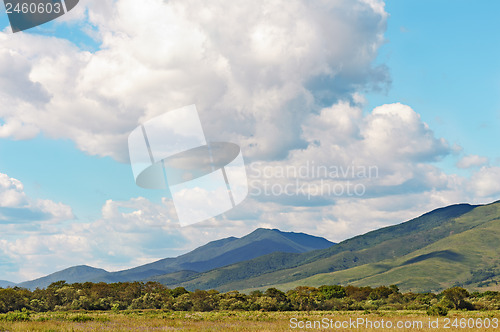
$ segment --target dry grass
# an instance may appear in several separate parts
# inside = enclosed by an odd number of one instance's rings
[[[293,329],[290,320],[295,317],[302,324],[313,324],[324,319],[329,322],[354,320],[361,319],[370,321],[374,324],[385,324],[386,328],[381,327],[370,329],[365,326],[349,327],[344,329],[326,328],[310,328],[304,330],[325,331],[337,330],[342,331],[378,331],[382,330],[419,331],[446,331],[453,330],[488,331],[500,330],[500,326],[488,329],[470,328],[454,329],[451,324],[456,319],[491,319],[495,318],[500,320],[500,311],[476,312],[450,312],[447,317],[430,317],[420,311],[383,311],[371,313],[365,312],[327,312],[323,311],[307,312],[240,312],[236,311],[216,312],[167,312],[160,310],[150,311],[94,312],[63,312],[32,314],[29,321],[0,321],[0,331],[92,331],[173,331],[177,330],[188,331],[281,331],[302,330],[298,328]],[[400,321],[411,322],[415,321],[422,322],[423,328],[396,329],[387,327],[389,320],[394,327]],[[434,322],[438,319],[440,328],[428,328],[429,319]],[[449,319],[451,328],[444,329],[445,319]]]

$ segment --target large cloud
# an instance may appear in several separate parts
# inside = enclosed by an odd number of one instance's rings
[[[41,133],[50,138],[70,138],[82,150],[94,155],[111,156],[120,161],[127,161],[126,142],[129,132],[142,122],[168,110],[196,102],[208,139],[239,142],[246,157],[252,160],[286,158],[289,151],[307,145],[307,139],[301,136],[302,124],[322,108],[340,99],[349,99],[354,91],[386,84],[388,80],[384,67],[372,68],[372,62],[383,39],[387,16],[380,1],[346,0],[313,3],[306,1],[164,1],[100,0],[87,2],[87,14],[83,3],[64,17],[65,21],[82,21],[102,45],[95,54],[82,50],[67,40],[25,33],[0,33],[0,138],[29,139]],[[48,225],[37,232],[27,233],[17,226],[10,239],[2,239],[0,250],[15,265],[26,262],[18,272],[23,278],[35,277],[69,265],[90,262],[110,269],[135,265],[149,259],[158,258],[225,236],[242,235],[259,226],[279,226],[277,211],[286,211],[280,203],[261,202],[251,199],[226,216],[184,229],[178,228],[171,203],[154,204],[141,197],[125,202],[109,201],[104,204],[102,218],[96,221]],[[29,204],[29,211],[50,211],[55,217],[57,204],[46,201],[29,200],[10,179],[8,194],[10,205]],[[62,206],[58,215],[68,216]],[[290,206],[287,210],[291,217],[295,210]]]
[[[264,193],[265,199],[272,199],[279,191],[278,184],[285,192],[287,184],[290,190],[299,189],[305,206],[323,203],[324,205],[331,204],[339,197],[372,197],[433,190],[443,190],[449,188],[451,179],[442,170],[428,163],[439,160],[453,152],[445,139],[435,137],[432,131],[410,107],[399,103],[383,105],[374,109],[370,114],[364,116],[360,106],[341,101],[330,107],[322,109],[319,114],[310,116],[302,126],[303,138],[307,143],[307,148],[292,150],[285,160],[263,163],[257,162],[250,165],[251,187],[257,194]],[[299,203],[297,199],[293,200],[286,193],[277,198],[283,201],[289,199],[291,206]],[[270,195],[266,194],[266,186],[272,189],[273,184],[277,189]]]
[[[0,136],[21,139],[32,137],[41,131],[50,137],[72,139],[85,152],[126,160],[126,136],[137,124],[168,110],[194,103],[198,105],[208,138],[235,141],[243,145],[247,157],[272,159],[286,156],[288,150],[301,145],[300,133],[303,120],[325,102],[329,104],[339,98],[347,98],[357,89],[387,82],[387,76],[382,68],[372,68],[371,64],[383,39],[387,14],[379,1],[354,1],[342,0],[312,3],[307,1],[172,1],[152,0],[142,1],[122,0],[114,1],[89,1],[88,21],[97,27],[95,32],[102,42],[100,51],[92,53],[82,51],[67,41],[24,33],[13,35],[6,33],[0,34],[1,45],[0,86],[5,87],[0,97],[3,106],[0,116],[5,122],[0,128]],[[82,8],[67,16],[82,17]]]

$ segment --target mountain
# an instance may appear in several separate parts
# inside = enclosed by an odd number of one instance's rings
[[[452,231],[448,236],[410,253],[402,256],[335,272],[320,274],[278,286],[282,289],[302,285],[318,286],[326,283],[331,284],[341,283],[361,286],[370,285],[395,284],[399,285],[401,289],[408,291],[437,291],[455,286],[460,286],[472,289],[491,290],[500,290],[500,202],[480,207],[454,220],[457,231]],[[459,232],[466,224],[468,229]]]
[[[95,282],[124,282],[129,281],[152,280],[157,276],[164,275],[163,280],[171,283],[180,281],[199,273],[276,252],[299,253],[331,247],[334,243],[322,238],[309,235],[303,233],[283,232],[276,229],[266,229],[260,228],[241,238],[231,237],[211,242],[190,252],[175,258],[168,258],[134,268],[116,272],[110,272],[85,266],[72,267],[32,281],[22,283],[18,286],[32,289],[37,287],[43,288],[55,281],[64,280],[69,283],[90,281]]]
[[[274,287],[285,290],[301,285],[319,286],[325,284],[349,284],[361,286],[373,286],[395,284],[403,291],[437,291],[454,286],[485,290],[500,290],[500,201],[486,205],[459,204],[437,209],[405,222],[366,233],[341,242],[335,245],[327,240],[300,233],[288,233],[277,230],[259,229],[241,238],[232,237],[212,242],[176,258],[169,258],[127,270],[112,273],[88,267],[75,267],[54,274],[31,283],[31,287],[44,287],[55,280],[112,282],[139,280],[143,281],[156,280],[170,287],[184,287],[189,290],[202,289],[217,289],[221,291],[237,290],[246,291]],[[83,271],[74,271],[79,268]]]
[[[46,287],[52,283],[58,281],[65,281],[68,283],[75,283],[88,281],[100,276],[109,272],[102,269],[95,268],[84,265],[79,266],[71,267],[44,277],[39,278],[31,281],[27,281],[19,284],[17,286],[30,289],[42,288]]]
[[[239,262],[252,259],[260,256],[275,252],[300,253],[318,249],[327,248],[335,244],[325,239],[309,235],[303,233],[283,232],[276,229],[266,229],[260,228],[241,238],[231,237],[211,242],[188,253],[174,258],[167,258],[148,264],[134,268],[122,271],[110,273],[100,278],[99,281],[112,282],[150,279],[155,276],[182,271],[189,271],[202,272]]]
[[[15,283],[3,280],[0,280],[0,288],[4,288],[17,286],[16,285]]]
[[[500,274],[496,267],[500,262],[499,230],[500,202],[476,207],[468,204],[454,205],[438,209],[406,222],[377,230],[349,239],[329,248],[300,254],[275,253],[195,275],[179,283],[166,284],[170,287],[181,286],[191,290],[216,288],[222,291],[252,289],[264,289],[269,287],[290,288],[299,285],[342,284],[375,285],[395,283],[403,290],[425,291],[442,289],[449,285],[479,285],[479,282],[495,282],[496,278]],[[443,270],[436,267],[442,263]]]

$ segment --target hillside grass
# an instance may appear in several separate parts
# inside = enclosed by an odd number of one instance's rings
[[[281,253],[276,253],[195,275],[181,283],[175,284],[166,284],[170,287],[176,287],[180,286],[190,290],[199,289],[217,289],[221,291],[252,288],[269,287],[286,283],[292,283],[319,274],[345,270],[364,265],[374,263],[407,255],[453,234],[463,232],[478,226],[500,215],[500,206],[499,202],[479,207],[464,204],[451,206],[435,210],[409,221],[370,232],[344,241],[327,249],[293,255]]]
[[[443,289],[459,285],[474,290],[496,290],[500,289],[500,228],[500,206],[496,204],[477,208],[470,213],[453,220],[454,225],[475,226],[460,233],[452,233],[448,236],[411,253],[394,259],[388,259],[343,270],[329,273],[323,273],[290,282],[278,283],[265,287],[275,287],[282,290],[292,289],[300,285],[306,285],[315,287],[326,284],[349,284],[357,286],[374,286],[392,284],[397,284],[403,292],[436,292]],[[246,288],[245,292],[263,288],[261,287]],[[484,271],[490,271],[497,277],[491,277]]]

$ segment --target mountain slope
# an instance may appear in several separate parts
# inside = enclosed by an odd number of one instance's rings
[[[276,229],[265,229],[261,228],[241,238],[232,237],[216,241],[211,242],[177,258],[170,258],[164,259],[138,267],[122,271],[110,273],[105,276],[98,281],[112,282],[123,281],[141,280],[168,273],[174,273],[180,271],[191,271],[202,272],[239,262],[252,259],[260,256],[275,252],[300,253],[306,252],[311,250],[327,248],[335,244],[325,239],[309,235],[303,233],[283,232]]]
[[[3,280],[0,280],[0,288],[4,288],[17,286],[16,285],[15,283]]]
[[[465,223],[456,223],[455,219],[472,211],[477,207],[466,204],[460,204],[434,210],[414,219],[401,224],[380,229],[344,241],[330,248],[299,254],[287,254],[277,253],[259,257],[249,261],[242,262],[196,275],[183,282],[169,285],[170,287],[182,286],[188,289],[205,289],[216,288],[222,291],[255,287],[263,287],[297,281],[318,274],[345,270],[358,266],[407,255],[450,235],[450,232],[460,233],[476,226],[475,222]]]
[[[43,288],[55,281],[64,280],[69,283],[90,281],[91,282],[119,282],[148,280],[160,275],[173,274],[162,279],[171,282],[175,280],[184,280],[194,274],[250,259],[275,252],[301,253],[313,250],[327,248],[335,244],[325,239],[309,235],[303,233],[283,232],[275,229],[271,230],[261,228],[241,238],[231,237],[211,242],[190,252],[175,258],[168,258],[134,268],[116,272],[108,272],[104,270],[87,267],[75,267],[63,270],[42,278],[20,284],[19,286],[32,289],[37,287]]]
[[[61,271],[56,272],[47,276],[30,281],[24,282],[17,285],[17,286],[25,288],[34,289],[38,287],[41,288],[46,287],[52,283],[58,281],[64,280],[68,283],[73,283],[84,282],[102,275],[108,273],[108,272],[102,269],[94,268],[86,265],[77,266],[68,268]]]
[[[500,203],[495,203],[474,209],[473,211],[455,220],[457,225],[476,225],[475,227],[460,233],[454,233],[421,249],[397,258],[381,261],[375,264],[368,264],[337,272],[321,274],[292,282],[287,284],[274,285],[284,289],[298,285],[305,285],[318,286],[324,284],[351,284],[359,286],[390,284],[397,284],[402,291],[436,291],[455,286],[462,286],[475,289],[486,288],[500,290]]]

